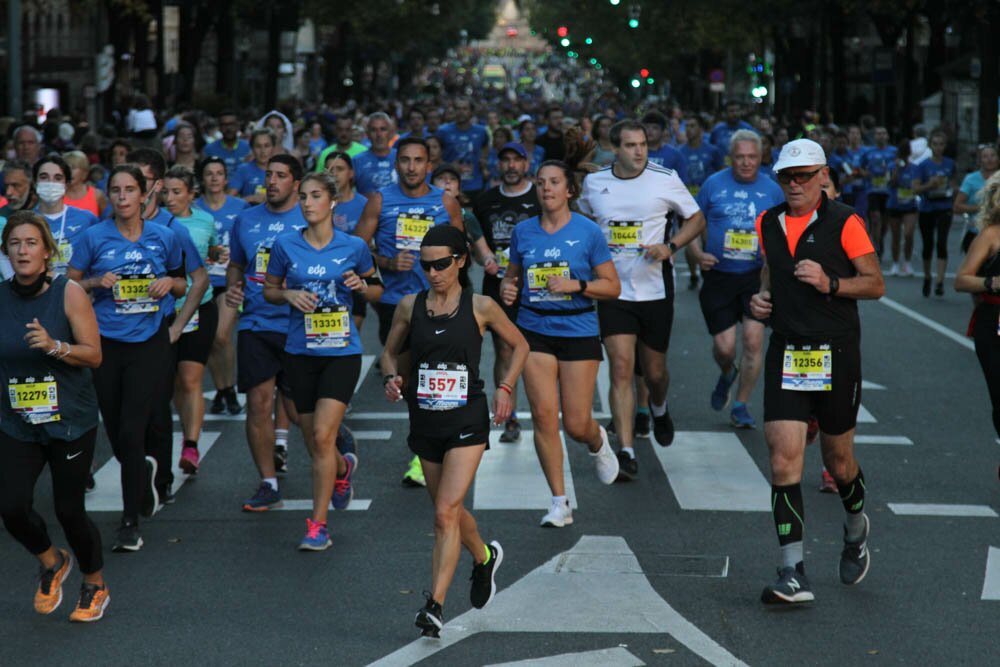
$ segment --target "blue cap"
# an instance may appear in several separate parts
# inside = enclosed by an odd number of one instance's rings
[[[526,160],[528,158],[527,153],[522,144],[515,142],[508,142],[501,147],[497,154],[498,156],[502,156],[503,153],[508,150],[513,151]]]

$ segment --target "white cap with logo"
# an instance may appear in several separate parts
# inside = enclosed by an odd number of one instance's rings
[[[773,167],[774,173],[790,167],[809,166],[826,166],[827,160],[823,149],[817,142],[807,139],[796,139],[785,144],[782,149],[778,158]]]

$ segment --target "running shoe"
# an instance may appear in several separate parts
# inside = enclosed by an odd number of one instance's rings
[[[176,501],[176,497],[171,488],[172,484],[158,489],[158,495],[163,505],[173,505]]]
[[[765,587],[761,596],[762,602],[766,604],[778,604],[810,602],[815,599],[801,565],[796,567],[784,567],[778,569],[778,579],[775,584]]]
[[[821,487],[819,487],[819,491],[823,493],[838,493],[838,488],[835,480],[825,468],[822,469]]]
[[[734,367],[731,379],[727,379],[724,373],[720,373],[717,383],[711,394],[710,403],[713,410],[720,411],[724,409],[729,404],[731,396],[731,388],[735,381],[738,374],[738,369]]]
[[[332,544],[326,524],[313,521],[312,519],[306,518],[307,530],[305,535],[299,545],[297,550],[304,551],[323,551],[330,547]]]
[[[338,475],[335,480],[332,498],[332,503],[335,510],[347,510],[353,497],[352,476],[356,470],[359,461],[354,453],[348,453],[343,456],[346,466],[346,473],[342,476]]]
[[[34,608],[37,613],[46,615],[51,613],[59,607],[63,599],[63,584],[72,570],[72,559],[67,551],[60,549],[58,552],[62,560],[61,564],[54,569],[40,568],[39,577],[39,583],[34,598]]]
[[[755,421],[749,412],[746,404],[736,402],[730,413],[730,420],[732,425],[737,428],[748,429],[753,429],[756,425]]]
[[[225,397],[222,391],[220,390],[216,392],[209,410],[211,414],[222,414],[226,411],[225,401]]]
[[[870,553],[867,547],[867,540],[870,528],[868,517],[863,514],[864,520],[864,528],[861,538],[854,542],[848,541],[845,535],[844,546],[839,565],[839,573],[842,584],[853,585],[860,583],[866,575],[870,566]]]
[[[70,622],[94,622],[101,619],[110,601],[110,597],[107,585],[99,586],[95,584],[82,583],[80,597],[76,607],[69,617]]]
[[[269,483],[262,481],[259,486],[253,497],[246,501],[243,505],[243,511],[252,512],[262,512],[279,508],[283,505],[280,491],[273,488]]]
[[[561,502],[553,500],[549,511],[542,519],[540,523],[541,527],[553,527],[560,528],[573,523],[573,516],[568,499]]]
[[[674,426],[668,410],[660,417],[653,416],[653,435],[658,445],[665,447],[670,446],[674,439]]]
[[[402,479],[402,485],[406,487],[425,487],[426,483],[419,457],[414,456],[411,461],[408,468]]]
[[[520,440],[521,434],[521,427],[517,419],[512,417],[504,424],[504,430],[499,437],[499,441],[503,443],[516,443]]]
[[[145,470],[146,478],[143,485],[143,493],[140,506],[140,515],[147,518],[153,516],[159,507],[159,498],[155,483],[157,468],[157,461],[151,456],[145,456]]]
[[[235,388],[230,388],[226,395],[223,397],[226,405],[226,409],[230,415],[238,415],[242,412],[243,407],[239,402]]]
[[[85,488],[85,493],[89,494],[93,492],[96,488],[96,482],[94,477],[93,472],[88,473],[88,477]]]
[[[931,280],[929,277],[925,277],[923,283],[922,289],[922,293],[924,297],[929,297],[931,290]]]
[[[913,277],[914,273],[911,263],[907,261],[908,262],[904,262],[902,273],[903,277]]]
[[[940,282],[936,284],[934,292],[936,296],[944,296],[944,284]]]
[[[819,426],[817,418],[811,416],[807,424],[806,444],[810,445],[814,443],[819,433]]]
[[[599,427],[602,440],[601,448],[596,452],[591,452],[591,456],[594,460],[596,473],[599,480],[604,484],[611,484],[617,479],[619,471],[618,460],[608,441],[608,436],[604,427]]]
[[[496,591],[495,573],[503,561],[503,550],[500,544],[494,540],[487,547],[490,551],[491,557],[488,563],[482,564],[475,564],[470,578],[471,582],[470,599],[472,606],[478,609],[485,607],[494,598]]]
[[[699,277],[697,273],[693,272],[690,276],[689,285],[689,290],[693,291],[698,289],[699,283]]]
[[[336,441],[336,446],[341,455],[351,453],[356,455],[357,451],[356,440],[351,430],[342,423],[338,430]]]
[[[288,456],[287,447],[281,446],[275,446],[274,453],[274,464],[276,472],[284,474],[288,472]]]
[[[890,268],[887,275],[891,276],[895,276],[899,275],[899,267],[897,263],[893,263]]]
[[[634,437],[639,438],[650,438],[650,414],[644,411],[642,412],[636,412],[634,420]]]
[[[200,457],[199,450],[194,447],[184,447],[180,456],[179,466],[183,472],[189,475],[197,474],[199,467]]]
[[[637,464],[637,460],[622,451],[618,451],[617,456],[619,467],[619,473],[616,481],[631,481],[636,479],[638,474]]]
[[[430,593],[425,592],[426,604],[422,609],[417,612],[415,619],[415,625],[422,630],[420,635],[435,638],[439,638],[444,622],[442,605],[436,602],[432,597]]]
[[[122,519],[117,533],[116,540],[111,551],[118,553],[136,552],[141,549],[143,542],[137,522],[127,519]]]

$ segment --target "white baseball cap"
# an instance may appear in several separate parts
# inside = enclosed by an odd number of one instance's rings
[[[817,143],[809,139],[798,139],[789,142],[784,145],[776,162],[773,167],[774,173],[790,167],[807,166],[826,166],[827,160],[823,148]]]

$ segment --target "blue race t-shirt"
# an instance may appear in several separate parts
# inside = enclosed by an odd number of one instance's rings
[[[373,270],[372,257],[365,242],[358,237],[336,230],[330,243],[318,250],[307,242],[301,231],[279,235],[271,251],[271,258],[267,271],[268,275],[285,280],[288,289],[306,290],[320,298],[314,313],[306,314],[290,306],[286,306],[287,332],[285,351],[292,354],[320,356],[341,356],[362,354],[360,332],[355,331],[351,313],[354,299],[363,297],[355,294],[344,284],[343,274],[349,270],[361,275]]]
[[[242,163],[232,174],[229,180],[229,188],[236,191],[241,197],[246,197],[254,195],[262,195],[266,194],[266,170],[258,166],[256,162]]]
[[[220,157],[225,163],[228,174],[233,174],[251,152],[251,148],[248,142],[238,138],[236,145],[232,148],[225,146],[223,140],[220,139],[207,145],[204,150],[205,156]]]
[[[432,226],[450,223],[450,217],[443,203],[443,190],[430,186],[428,193],[420,197],[410,197],[405,195],[397,184],[380,190],[382,205],[374,238],[377,255],[389,258],[395,257],[402,252],[411,252],[419,259],[420,244],[424,235]],[[403,297],[429,288],[429,283],[418,263],[409,271],[393,271],[386,269],[381,271],[384,289],[380,303],[397,304]]]
[[[917,200],[912,188],[913,181],[919,166],[908,161],[901,167],[896,162],[896,187],[891,187],[887,207],[889,209],[907,212],[917,210]]]
[[[387,156],[377,156],[371,151],[366,151],[352,158],[357,192],[365,195],[371,192],[376,191],[398,182],[398,176],[395,169],[396,152],[393,148]]]
[[[870,173],[867,182],[868,192],[874,194],[889,194],[891,177],[896,162],[897,150],[896,146],[886,146],[885,148],[871,147],[864,155],[861,160],[861,167]]]
[[[730,141],[733,134],[739,130],[751,130],[755,131],[753,127],[745,121],[739,120],[735,126],[731,126],[725,122],[718,122],[712,129],[710,133],[709,141],[721,151],[724,156],[728,156],[730,149]]]
[[[55,215],[41,214],[36,206],[35,210],[47,220],[50,229],[59,250],[58,256],[52,258],[52,270],[57,275],[64,275],[72,257],[73,247],[88,229],[99,222],[96,216],[92,212],[64,205],[62,212]]]
[[[973,206],[978,206],[980,202],[980,196],[985,185],[985,181],[980,170],[976,170],[969,173],[964,177],[959,190],[967,195],[967,204]]]
[[[215,223],[216,236],[217,244],[227,248],[231,248],[231,234],[235,220],[239,213],[252,205],[242,199],[227,195],[224,204],[217,210],[213,210],[202,196],[195,200],[194,205],[212,216]],[[216,287],[226,287],[226,274],[227,264],[212,263],[207,265],[211,286]]]
[[[517,325],[526,330],[545,335],[568,337],[584,337],[600,335],[596,311],[564,316],[548,315],[533,312],[530,308],[547,311],[572,310],[593,306],[593,300],[578,294],[550,294],[545,290],[549,275],[559,275],[573,279],[591,280],[594,276],[593,268],[612,259],[605,236],[597,224],[580,214],[572,213],[570,221],[558,231],[550,234],[543,229],[538,217],[526,219],[514,226],[509,250],[511,263],[522,267],[521,307],[518,312]]]
[[[687,180],[682,179],[693,195],[697,195],[699,188],[709,176],[723,168],[724,159],[723,154],[713,145],[704,141],[699,147],[693,148],[686,144],[681,145],[679,151],[684,159],[687,173]]]
[[[265,203],[245,210],[238,215],[232,232],[231,243],[231,262],[244,268],[244,303],[238,329],[242,331],[274,332],[285,334],[288,328],[288,318],[287,307],[268,303],[263,297],[263,286],[271,255],[271,250],[278,236],[288,232],[300,230],[308,226],[298,204],[285,212],[271,212]]]
[[[334,209],[333,216],[333,224],[336,229],[342,231],[349,233],[353,232],[359,222],[367,201],[365,197],[355,194],[350,201],[338,201]]]
[[[540,166],[545,160],[545,149],[541,146],[535,145],[531,153],[528,170],[528,174],[533,176],[536,175]]]
[[[182,268],[182,250],[177,235],[166,227],[146,221],[140,236],[134,243],[120,233],[114,221],[104,221],[89,227],[74,246],[70,267],[82,272],[85,279],[103,276],[110,271],[121,278],[113,289],[96,288],[92,291],[94,308],[101,336],[123,342],[142,342],[151,338],[159,329],[164,317],[173,312],[173,297],[157,301],[148,296],[148,287],[154,281]]]
[[[730,167],[707,177],[696,198],[699,208],[704,212],[707,221],[705,251],[719,260],[712,270],[727,273],[744,273],[760,270],[763,265],[763,258],[759,248],[755,225],[756,220],[760,213],[785,201],[784,195],[778,184],[765,174],[759,173],[753,182],[744,183],[736,180]]]
[[[919,204],[919,211],[924,212],[951,210],[953,203],[953,190],[951,186],[951,180],[955,173],[955,164],[953,160],[947,157],[942,157],[942,161],[938,163],[931,158],[926,159],[917,166],[916,178],[926,185],[932,178],[939,175],[944,176],[947,182],[944,187],[925,191],[920,195]]]
[[[461,189],[472,191],[482,190],[485,185],[484,176],[480,162],[483,148],[489,145],[489,136],[486,127],[482,125],[474,124],[465,129],[458,128],[455,123],[447,123],[439,127],[436,134],[444,144],[443,158],[445,162],[450,162],[457,165],[461,173]]]
[[[648,162],[677,172],[678,176],[686,186],[688,183],[687,162],[679,150],[663,143],[658,149],[649,151],[648,156]]]

